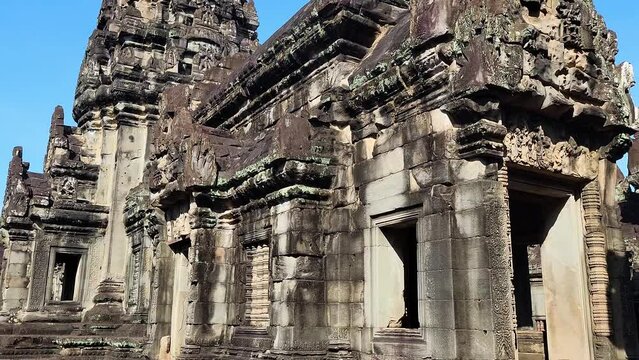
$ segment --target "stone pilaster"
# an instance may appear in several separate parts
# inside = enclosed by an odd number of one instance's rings
[[[584,188],[582,195],[586,234],[587,257],[589,276],[594,330],[596,335],[607,337],[613,334],[610,327],[611,317],[608,299],[609,279],[607,267],[607,249],[605,233],[602,224],[601,199],[598,181],[593,181]]]

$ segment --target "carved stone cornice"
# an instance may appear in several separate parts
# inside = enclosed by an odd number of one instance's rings
[[[209,194],[213,200],[225,205],[229,209],[236,206],[242,206],[254,201],[266,202],[278,201],[278,199],[301,197],[302,198],[325,198],[330,191],[328,189],[335,172],[329,165],[328,160],[310,158],[303,160],[269,159],[239,172],[233,177],[227,180],[221,180]]]
[[[633,141],[630,134],[626,133],[623,133],[618,135],[606,146],[602,150],[602,158],[606,157],[605,158],[612,162],[616,162],[622,158],[629,151],[633,144]]]
[[[464,159],[479,158],[484,158],[501,159],[504,157],[506,148],[503,142],[507,132],[506,128],[502,125],[486,119],[482,119],[475,123],[462,128],[459,132],[458,139],[460,147],[459,152],[460,157]]]
[[[383,24],[396,22],[407,4],[403,1],[373,1],[362,3],[354,3],[334,0],[330,0],[307,6],[293,19],[286,24],[274,38],[263,46],[230,81],[208,100],[208,104],[201,108],[195,116],[197,122],[228,129],[236,125],[249,114],[316,69],[339,55],[345,55],[354,59],[362,59],[373,44]],[[357,32],[357,37],[351,36]]]
[[[152,206],[148,190],[141,188],[136,188],[127,197],[124,212],[124,218],[127,236],[131,236],[136,233],[142,232],[149,236],[155,246],[159,243],[163,228],[166,224],[165,218],[159,209]]]

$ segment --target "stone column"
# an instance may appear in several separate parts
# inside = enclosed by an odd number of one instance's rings
[[[153,339],[152,354],[160,352],[162,339],[166,338],[170,343],[171,323],[171,314],[174,277],[173,251],[169,247],[163,240],[157,244],[153,250],[153,259],[152,282],[151,294],[149,312],[148,316],[149,320],[149,326],[148,333],[149,337]]]
[[[354,343],[352,339],[360,339],[365,325],[364,310],[365,250],[363,229],[355,229],[352,219],[356,216],[355,211],[348,208],[325,211],[322,223],[325,238],[326,294],[326,310],[330,329],[329,338],[329,359],[348,359],[353,358],[353,351],[361,351],[361,344]],[[303,240],[302,244],[315,243],[311,240],[319,237],[311,233],[307,233],[310,239]]]
[[[457,170],[451,205],[453,210],[451,222],[452,254],[455,323],[458,358],[489,359],[515,359],[514,304],[512,289],[512,274],[509,223],[508,180],[503,163],[505,148],[503,142],[507,129],[497,121],[482,119],[461,129],[459,136],[461,162],[457,160],[450,161]]]
[[[216,215],[210,209],[197,208],[191,212],[193,220],[191,221],[192,229],[190,235],[192,246],[192,260],[190,277],[191,294],[188,304],[188,313],[186,321],[188,328],[188,334],[184,344],[193,351],[193,347],[210,346],[222,343],[228,326],[237,316],[234,305],[230,300],[236,285],[233,268],[236,249],[233,245],[234,225],[224,220],[217,224]]]
[[[617,195],[617,183],[614,175],[617,170],[616,164],[608,160],[601,160],[599,166],[599,177],[585,188],[582,195],[586,225],[586,244],[588,248],[588,264],[595,337],[595,358],[600,358],[603,354],[616,353],[617,359],[623,359],[638,354],[636,309],[633,308],[633,294],[629,279],[631,272],[624,235],[621,228],[619,206]],[[639,162],[637,158],[639,154],[638,143],[634,143],[629,162],[630,175],[637,174]]]
[[[508,214],[505,187],[495,179],[477,179],[472,181],[456,185],[454,192],[454,212],[452,216],[452,229],[453,277],[455,325],[457,340],[457,356],[461,358],[471,357],[475,359],[512,359],[514,355],[514,341],[512,327],[511,271],[509,257],[509,242],[503,226],[507,221]]]
[[[4,253],[3,274],[2,305],[2,312],[6,313],[22,309],[27,305],[29,277],[30,275],[28,271],[31,261],[31,255],[33,251],[33,243],[30,241],[10,241]]]
[[[328,343],[328,332],[326,314],[326,291],[324,258],[319,254],[316,241],[319,237],[321,211],[315,208],[306,206],[295,200],[275,207],[270,211],[273,218],[273,257],[272,261],[273,295],[271,324],[273,329],[274,339],[273,352],[285,356],[308,354],[326,351]],[[332,273],[337,269],[331,269]]]
[[[29,213],[30,197],[28,186],[25,182],[30,164],[23,162],[23,147],[17,147],[13,149],[12,159],[9,165],[9,172],[7,182],[7,195],[4,200],[3,220],[6,224],[6,233],[0,235],[6,242],[3,258],[2,301],[2,314],[12,317],[17,311],[22,310],[26,307],[28,298],[30,277],[29,267],[30,269],[34,247],[34,234],[31,220],[27,217]]]
[[[441,200],[451,195],[451,187],[439,184],[434,185],[431,192],[432,196],[425,197],[424,204],[423,217],[418,223],[420,246],[418,261],[419,276],[424,285],[420,302],[424,319],[422,326],[425,330],[427,342],[428,354],[436,358],[452,358],[456,357],[455,348],[456,344],[454,295],[453,290],[453,269],[452,264],[453,258],[464,257],[459,254],[453,254],[452,221],[454,214],[450,209],[447,202]]]

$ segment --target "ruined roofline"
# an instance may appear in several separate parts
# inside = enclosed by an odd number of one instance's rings
[[[352,53],[358,58],[362,58],[371,45],[362,33],[362,28],[376,32],[380,32],[380,27],[386,24],[394,24],[408,8],[408,2],[401,0],[379,0],[373,1],[351,0],[314,0],[307,4],[261,46],[256,51],[247,61],[230,76],[228,81],[209,97],[208,101],[195,112],[194,121],[211,126],[218,126],[213,118],[220,117],[222,113],[233,113],[240,107],[239,103],[249,96],[253,99],[258,98],[271,89],[263,84],[276,84],[286,76],[306,65],[303,58],[300,63],[299,54],[291,55],[284,59],[280,57],[283,52],[299,51],[304,57],[311,47],[316,53],[318,48],[323,50],[331,46],[337,48],[355,48],[342,52]],[[262,84],[261,88],[253,92],[247,89],[252,84]],[[265,71],[270,66],[281,69],[272,71]],[[333,26],[327,30],[325,26]],[[355,29],[356,25],[361,29]]]
[[[446,1],[439,2],[413,1],[409,40],[413,52],[404,59],[408,62],[410,81],[403,80],[405,86],[414,87],[420,92],[421,75],[446,68],[437,78],[449,93],[440,95],[446,100],[482,98],[481,92],[492,93],[494,100],[507,107],[521,108],[554,119],[578,119],[588,126],[611,133],[618,132],[629,134],[637,130],[635,113],[626,106],[629,101],[628,89],[632,82],[632,68],[627,64],[616,64],[614,58],[617,51],[616,36],[605,24],[590,2],[582,0],[564,2],[551,9],[560,21],[552,30],[540,30],[537,23],[524,15],[524,11],[533,11],[534,4],[510,0],[490,0],[480,13],[476,13],[470,4],[449,9]],[[303,76],[299,70],[313,71],[309,61],[323,63],[318,54],[308,60],[296,55],[284,57],[281,52],[289,52],[307,42],[316,41],[315,46],[325,39],[304,28],[315,26],[319,17],[327,23],[335,20],[337,9],[356,9],[356,4],[363,8],[383,2],[335,1],[316,1],[305,6],[291,21],[260,47],[254,56],[209,98],[201,108],[196,111],[194,121],[209,126],[231,129],[239,123],[236,118],[243,118],[276,95],[283,79]],[[376,72],[368,90],[372,90],[395,76],[389,73],[381,76]],[[354,91],[347,101],[360,102],[355,98],[360,84],[345,91]],[[525,56],[539,64],[526,70]],[[575,12],[581,13],[581,23],[575,24],[571,14]],[[503,19],[509,15],[515,16],[515,22],[505,26]],[[568,58],[572,52],[582,64],[572,64]],[[551,62],[550,58],[562,52],[560,62]],[[559,74],[551,67],[562,67],[566,74]],[[547,41],[562,50],[543,45]],[[425,95],[434,90],[427,85]],[[499,11],[508,12],[501,15],[493,14]],[[352,111],[365,110],[357,106]],[[432,17],[440,19],[431,24]]]

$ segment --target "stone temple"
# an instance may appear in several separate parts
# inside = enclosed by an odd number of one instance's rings
[[[630,64],[616,65],[617,42],[588,0],[313,0],[262,46],[257,41],[258,18],[252,0],[104,0],[79,76],[73,113],[77,126],[65,126],[63,108],[53,111],[44,172],[32,173],[18,146],[11,161],[2,219],[3,257],[0,299],[0,358],[5,359],[408,359],[639,360],[639,144],[631,146],[638,127],[628,90],[634,82]],[[630,150],[630,176],[624,177],[614,163]]]

